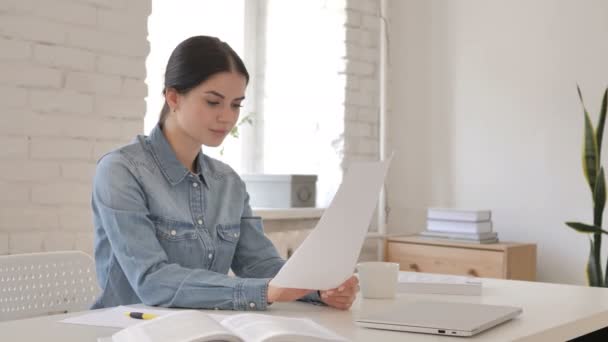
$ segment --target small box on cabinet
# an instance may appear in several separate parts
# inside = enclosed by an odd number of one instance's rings
[[[260,174],[249,174],[240,176],[246,184],[250,199],[250,206],[258,208],[290,208],[315,207],[316,203],[316,187],[317,175],[282,175]]]

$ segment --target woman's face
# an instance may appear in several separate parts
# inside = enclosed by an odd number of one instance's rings
[[[246,78],[241,74],[234,72],[223,72],[214,75],[185,94],[177,94],[177,109],[174,113],[177,125],[192,139],[205,146],[218,147],[236,124],[240,113],[241,103],[244,99],[246,87]]]

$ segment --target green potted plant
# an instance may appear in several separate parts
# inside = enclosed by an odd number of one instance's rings
[[[606,185],[604,168],[601,165],[601,152],[604,129],[607,111],[608,91],[608,87],[604,93],[598,123],[596,128],[594,128],[584,103],[580,88],[577,86],[578,93],[584,113],[584,132],[582,162],[584,175],[590,188],[593,202],[593,224],[589,224],[578,222],[566,222],[566,225],[581,233],[589,235],[590,247],[590,252],[586,269],[588,284],[595,287],[608,287],[608,262],[606,268],[606,277],[604,278],[601,261],[601,251],[602,235],[608,232],[602,228],[602,223],[603,213],[606,202]]]
[[[240,135],[239,128],[241,125],[246,124],[253,125],[253,118],[256,114],[253,112],[249,112],[247,115],[240,119],[236,125],[232,128],[230,132],[230,136],[236,139],[238,139]],[[220,155],[224,155],[224,147],[223,145],[220,151]]]

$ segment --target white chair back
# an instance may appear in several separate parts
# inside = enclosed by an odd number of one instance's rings
[[[93,259],[86,253],[79,251],[61,251],[40,253],[8,255],[0,256],[0,321],[11,320],[53,314],[87,310],[91,306],[100,290],[97,284]]]

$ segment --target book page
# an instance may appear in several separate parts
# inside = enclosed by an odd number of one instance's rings
[[[184,342],[223,341],[238,342],[242,342],[243,340],[228,330],[215,320],[203,312],[192,310],[185,310],[172,313],[156,318],[144,321],[142,323],[123,329],[112,336],[112,342],[163,342],[167,341]]]
[[[290,341],[347,341],[342,337],[309,319],[280,317],[260,314],[239,314],[228,317],[222,320],[220,323],[248,342],[284,341],[288,336]]]

